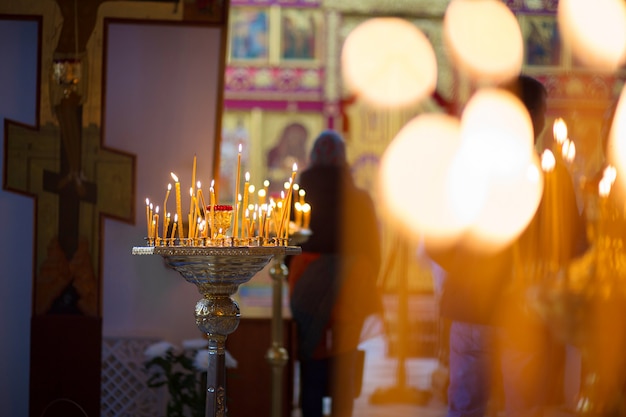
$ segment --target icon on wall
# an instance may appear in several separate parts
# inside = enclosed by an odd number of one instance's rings
[[[230,32],[229,55],[231,60],[259,60],[266,61],[269,56],[268,40],[269,38],[269,17],[267,9],[251,7],[239,7],[232,8],[230,16]]]

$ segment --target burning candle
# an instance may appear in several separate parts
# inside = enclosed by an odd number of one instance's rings
[[[311,206],[307,203],[306,203],[302,206],[303,218],[303,228],[308,230],[310,223]]]
[[[177,213],[176,215],[175,213],[174,220],[174,221],[170,238],[172,239],[172,242],[175,238],[176,230],[179,218]]]
[[[265,189],[260,189],[258,192],[258,200],[260,205],[264,205],[266,200],[266,193]]]
[[[269,180],[265,179],[263,183],[263,190],[264,200],[259,204],[265,204],[266,202],[267,201],[264,199],[269,197],[268,192],[270,191],[268,191],[270,183]]]
[[[557,189],[556,164],[556,160],[553,153],[547,148],[543,153],[541,159],[541,165],[545,175],[544,200],[542,207],[542,224],[544,224],[542,241],[550,246],[546,251],[549,255],[549,260],[558,264],[560,257],[560,225]]]
[[[146,215],[147,237],[151,236],[150,235],[151,221],[150,214],[149,209],[150,211],[150,202],[148,198],[146,198]]]
[[[151,202],[149,205],[149,224],[148,237],[153,237],[153,205]]]
[[[286,199],[285,205],[283,209],[284,210],[283,217],[281,221],[282,225],[281,227],[282,235],[279,231],[279,236],[286,238],[288,238],[291,208],[293,189],[294,184],[297,171],[297,164],[294,162],[293,167]]]
[[[155,245],[158,245],[159,236],[158,232],[159,216],[159,206],[156,206],[155,211],[153,223],[154,235],[155,241]]]
[[[249,188],[249,184],[250,176],[249,172],[245,172],[245,179],[243,195],[242,210],[242,217],[243,217],[245,213],[245,218],[247,219],[249,213],[248,210]],[[246,228],[247,221],[245,222],[242,220],[242,237],[244,237],[243,234],[247,233]]]
[[[304,205],[305,203],[305,197],[306,193],[304,189],[299,189],[298,193],[299,195],[299,199],[300,205]]]
[[[194,154],[192,169],[192,180],[191,178],[192,190],[196,183],[195,177],[196,179],[197,156]]]
[[[197,192],[196,190],[197,198],[197,205],[196,209],[198,217],[202,217],[203,212],[204,214],[204,218],[205,222],[208,222],[206,206],[200,181],[198,181],[197,184]],[[203,230],[203,236],[206,237],[208,227],[207,229],[206,226]],[[202,212],[200,212],[200,207],[202,208]]]
[[[210,205],[211,203],[210,212],[210,218],[211,238],[215,237],[216,231],[214,230],[215,226],[215,208],[216,200],[214,186],[214,180],[212,180],[210,188]]]
[[[553,135],[555,143],[553,150],[557,152],[560,157],[561,154],[561,150],[563,143],[567,140],[568,136],[568,130],[566,124],[562,118],[558,118],[554,121],[553,128]]]
[[[167,191],[165,194],[165,199],[163,202],[163,213],[167,213],[167,199],[168,199],[170,195],[170,191],[172,190],[172,184],[167,184]],[[167,226],[165,224],[165,220],[167,216],[163,216],[163,237],[167,237],[165,234],[167,230]]]
[[[240,143],[238,152],[237,163],[236,177],[235,184],[235,191],[234,195],[235,201],[235,213],[233,227],[233,237],[238,237],[238,221],[239,205],[238,201],[240,181],[241,158],[242,146]]]
[[[302,204],[298,201],[294,203],[295,215],[295,222],[297,227],[301,227],[302,225]]]
[[[178,225],[179,232],[179,238],[183,238],[182,210],[181,193],[180,188],[180,184],[177,176],[172,172],[171,175],[175,182],[175,186],[176,208],[176,214],[175,218]]]

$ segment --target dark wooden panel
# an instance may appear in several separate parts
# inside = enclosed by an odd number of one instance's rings
[[[227,349],[238,362],[238,368],[229,370],[227,381],[227,404],[229,417],[269,417],[271,413],[271,379],[272,369],[266,358],[267,352],[271,345],[271,319],[250,319],[242,318],[237,330],[229,336],[226,343]],[[293,382],[295,330],[291,320],[284,320],[283,324],[284,338],[284,346],[289,354],[289,359],[283,371],[283,417],[290,417],[293,397]]]

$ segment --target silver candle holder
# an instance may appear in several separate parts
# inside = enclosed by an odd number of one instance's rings
[[[240,319],[240,307],[232,297],[237,291],[240,285],[247,282],[276,256],[296,255],[301,253],[301,248],[292,246],[246,246],[220,247],[149,246],[145,247],[133,247],[132,255],[161,255],[166,264],[181,274],[186,281],[195,284],[202,297],[195,305],[195,318],[198,328],[208,335],[209,366],[207,374],[206,417],[224,417],[226,412],[226,391],[225,344],[227,336],[237,329]]]

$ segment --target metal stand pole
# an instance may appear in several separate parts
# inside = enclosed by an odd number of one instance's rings
[[[271,412],[270,416],[275,417],[282,417],[283,413],[282,407],[283,403],[283,377],[284,369],[289,357],[287,350],[284,348],[283,329],[282,304],[283,283],[287,279],[288,269],[284,262],[284,256],[276,256],[269,271],[273,281],[272,316],[271,328],[272,344],[267,353],[266,358],[272,367],[272,391]]]

